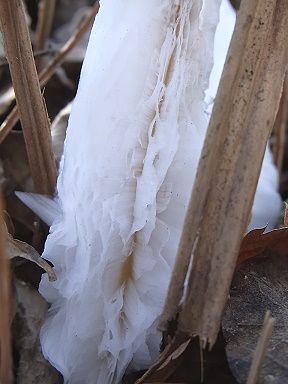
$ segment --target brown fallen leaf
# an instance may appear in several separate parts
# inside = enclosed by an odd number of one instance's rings
[[[266,255],[270,252],[276,255],[287,256],[288,254],[288,227],[284,227],[282,228],[273,230],[269,232],[265,233],[264,232],[266,228],[255,229],[251,231],[246,235],[242,241],[238,258],[237,262],[238,266],[245,261],[249,259]]]
[[[6,249],[7,255],[11,260],[15,257],[19,257],[33,262],[39,266],[47,272],[50,281],[54,281],[57,279],[55,273],[53,269],[39,254],[32,246],[26,243],[19,240],[13,238],[9,233],[6,226],[5,222],[1,219],[0,225],[6,238]]]
[[[148,371],[138,380],[137,379],[136,384],[145,384],[150,382],[156,383],[165,382],[183,361],[184,353],[189,345],[192,339],[187,339],[179,343],[170,343],[161,354],[158,359],[156,363],[152,365]]]
[[[247,376],[250,369],[251,362],[262,326],[265,313],[268,309],[276,320],[266,355],[261,368],[260,376],[257,383],[262,384],[283,384],[288,383],[288,362],[287,358],[288,348],[287,336],[288,322],[288,270],[287,255],[267,254],[267,257],[251,259],[240,267],[234,276],[222,324],[224,336],[227,344],[226,349],[228,361],[233,374],[239,384],[247,383]]]
[[[156,384],[165,383],[170,384],[175,383],[199,384],[200,382],[204,384],[237,384],[229,369],[225,353],[225,344],[222,333],[220,331],[215,345],[210,352],[209,348],[200,349],[199,338],[187,338],[187,336],[178,334],[178,337],[174,338],[167,346],[158,359],[142,377],[138,381],[132,380],[124,380],[123,384]]]
[[[25,259],[33,262],[39,266],[47,272],[49,281],[56,281],[56,275],[53,269],[39,254],[33,247],[26,243],[19,240],[14,239],[9,235],[8,240],[7,254],[11,258],[18,257],[25,258]]]

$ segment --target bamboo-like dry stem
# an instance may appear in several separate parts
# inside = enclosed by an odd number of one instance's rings
[[[25,18],[24,9],[22,0],[0,0],[0,20],[5,49],[9,65],[24,136],[32,176],[36,192],[53,195],[56,181],[56,166],[52,151],[50,125],[44,101],[42,97],[37,73],[33,56],[29,33]]]
[[[166,331],[170,320],[176,317],[183,295],[184,283],[192,255],[192,265],[187,290],[179,317],[179,330],[190,336],[199,336],[204,346],[208,342],[212,347],[217,337],[223,312],[228,295],[241,241],[246,230],[267,141],[273,125],[278,107],[288,59],[288,15],[287,0],[242,0],[237,20],[216,99],[202,153],[190,203],[187,213],[179,248],[161,321],[160,328]]]
[[[38,7],[38,19],[36,33],[36,37],[34,49],[36,50],[40,50],[44,49],[48,39],[50,35],[54,17],[56,2],[56,0],[41,0]]]
[[[274,325],[275,319],[271,317],[270,313],[268,310],[265,315],[264,321],[260,336],[257,345],[253,358],[251,367],[248,375],[247,384],[257,384],[261,367],[266,354],[266,353],[270,340]]]
[[[1,310],[0,321],[0,383],[7,384],[11,383],[12,377],[11,351],[10,328],[10,278],[8,257],[6,257],[5,250],[5,238],[4,227],[2,221],[2,211],[3,213],[1,198],[0,199],[0,268],[0,306]]]
[[[274,160],[279,172],[281,172],[284,155],[285,145],[286,132],[288,121],[288,76],[287,73],[284,82],[282,95],[278,112],[276,118],[274,129],[275,133],[275,138],[274,136],[275,142],[273,148]]]
[[[87,16],[80,24],[73,34],[60,51],[39,74],[39,79],[41,88],[45,86],[60,65],[62,64],[66,57],[78,43],[87,31],[90,25],[92,25],[94,19],[99,9],[99,1],[96,1],[95,5],[92,7],[91,11]],[[0,127],[0,145],[18,121],[18,110],[17,106],[15,106]]]

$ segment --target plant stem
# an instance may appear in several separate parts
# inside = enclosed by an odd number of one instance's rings
[[[21,122],[32,176],[36,192],[46,194],[53,195],[56,181],[56,165],[53,156],[51,142],[50,125],[44,101],[42,97],[31,45],[28,28],[25,19],[24,9],[22,0],[0,0],[0,20],[6,54],[9,65]]]
[[[175,319],[183,298],[184,284],[190,262],[192,266],[188,279],[188,284],[179,318],[179,330],[190,336],[199,336],[204,347],[208,341],[210,348],[214,345],[218,333],[234,270],[241,242],[248,223],[265,149],[277,112],[285,73],[288,61],[288,15],[287,0],[242,0],[237,20],[216,99],[197,173],[191,200],[189,204],[178,252],[160,325],[162,330],[166,330],[171,319]]]
[[[50,34],[53,22],[56,4],[56,0],[41,0],[38,7],[38,18],[36,34],[36,38],[34,50],[42,50],[44,49]]]
[[[257,345],[253,358],[252,364],[248,375],[247,384],[257,384],[261,367],[266,354],[266,353],[273,329],[275,320],[276,319],[272,318],[268,310],[265,316],[263,325],[259,339]]]
[[[274,127],[275,135],[274,137],[275,143],[273,146],[274,160],[280,174],[282,169],[285,147],[286,130],[288,121],[288,74],[286,74],[283,89],[281,100]]]

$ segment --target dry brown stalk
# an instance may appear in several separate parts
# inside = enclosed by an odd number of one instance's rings
[[[40,50],[44,49],[50,34],[53,22],[56,4],[56,0],[41,0],[38,7],[38,18],[35,43],[34,50]]]
[[[41,88],[45,86],[60,65],[62,64],[66,57],[78,43],[87,31],[91,25],[99,9],[99,1],[96,1],[90,12],[84,20],[82,21],[77,29],[71,37],[62,48],[60,51],[48,64],[39,74],[39,79]],[[18,110],[17,106],[15,106],[0,127],[0,145],[18,121]]]
[[[1,222],[2,218],[0,216],[0,306],[1,310],[0,319],[0,383],[7,384],[11,383],[11,366],[12,368],[11,359],[10,329],[10,278],[8,258],[4,253],[5,245],[4,243],[5,239],[4,228]],[[0,201],[0,214],[1,216],[3,212],[1,198]]]
[[[219,88],[202,153],[191,199],[187,213],[176,261],[161,321],[161,329],[166,331],[170,320],[176,317],[183,296],[184,284],[192,253],[193,257],[191,272],[188,278],[187,290],[179,317],[179,330],[190,336],[199,336],[204,346],[208,343],[213,346],[217,337],[224,308],[228,295],[241,241],[245,232],[252,205],[266,144],[273,125],[278,107],[288,59],[288,15],[287,0],[242,0],[236,25]]]
[[[50,125],[44,101],[42,97],[37,73],[33,56],[29,33],[25,18],[24,9],[22,0],[0,0],[0,17],[1,27],[7,59],[8,60],[17,103],[27,150],[31,173],[34,182],[35,190],[40,193],[53,195],[56,181],[56,165],[53,156],[51,142]]]
[[[253,358],[251,367],[248,375],[247,384],[257,384],[261,367],[266,354],[266,353],[270,340],[274,325],[275,319],[271,317],[270,313],[271,312],[267,311],[264,320],[263,326],[261,332]]]
[[[279,172],[281,173],[284,154],[285,146],[285,142],[286,132],[288,121],[288,76],[287,73],[284,81],[283,90],[279,107],[274,127],[275,133],[275,142],[273,148],[274,160]]]

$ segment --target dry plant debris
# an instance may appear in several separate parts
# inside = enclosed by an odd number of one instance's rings
[[[13,221],[13,225],[17,237],[26,241],[15,240],[7,231],[5,225],[1,222],[1,229],[6,242],[6,261],[7,267],[9,258],[12,271],[11,282],[12,287],[11,308],[11,328],[13,343],[13,370],[15,382],[19,384],[35,384],[40,382],[44,384],[55,384],[61,382],[60,374],[43,359],[39,338],[39,332],[49,306],[37,291],[37,286],[41,272],[47,272],[50,280],[55,280],[56,276],[52,268],[28,242],[34,244],[37,237],[45,232],[42,225],[36,226],[38,219],[15,198],[14,190],[35,191],[32,182],[24,139],[20,124],[15,126],[18,120],[17,108],[12,109],[15,98],[14,91],[11,85],[7,62],[3,61],[4,53],[0,41],[0,76],[1,80],[0,107],[1,123],[4,122],[4,137],[1,125],[0,172],[1,189],[5,195],[6,207]],[[55,18],[48,41],[47,28],[41,44],[45,44],[45,51],[34,52],[34,56],[41,59],[40,68],[43,64],[41,73],[42,87],[49,81],[45,89],[45,97],[48,102],[50,116],[54,117],[63,107],[74,98],[86,44],[79,50],[77,59],[75,55],[67,61],[68,54],[79,44],[91,25],[99,6],[98,2],[87,0],[81,1],[81,7],[86,7],[85,14],[81,9],[81,18],[73,20],[73,27],[69,21],[78,11],[80,4],[78,0],[73,3],[73,7],[67,2],[59,0],[59,6],[55,10]],[[67,27],[73,33],[61,43],[60,49],[54,56],[53,47],[57,47],[53,41],[53,30],[63,27],[58,17],[60,11],[65,13]],[[5,340],[0,339],[5,348],[5,353],[1,367],[1,374],[6,376],[0,383],[8,383],[7,376],[7,363],[9,356],[7,339],[9,332],[5,329]],[[35,34],[35,15],[31,14],[31,25],[29,20],[29,33],[35,49],[40,29]],[[59,137],[59,129],[53,130],[57,137],[55,145],[58,149],[57,153],[60,158],[65,134],[65,127]],[[62,77],[72,77],[68,86],[59,82],[57,72],[53,79],[52,77],[62,64]],[[11,2],[6,2],[0,11],[2,15],[6,9],[16,3],[22,5],[18,0]],[[56,83],[60,90],[61,103],[54,95]],[[31,0],[27,7],[30,12],[31,4],[37,5],[37,1]],[[27,29],[26,25],[19,23],[15,27]],[[11,124],[6,125],[8,116],[12,116]],[[35,104],[31,103],[31,99],[28,95],[26,99],[35,109]],[[3,304],[8,313],[10,306]],[[20,7],[16,17],[24,10]],[[5,314],[1,309],[1,319]],[[43,102],[41,92],[39,101]],[[48,132],[50,140],[50,123]],[[69,88],[73,82],[73,90]],[[28,152],[33,150],[30,145]],[[47,7],[50,1],[45,1]],[[42,25],[43,31],[47,26]],[[39,247],[41,251],[43,241]],[[51,109],[57,111],[51,113]],[[37,150],[42,146],[38,145]]]
[[[63,46],[54,58],[49,61],[47,65],[40,71],[39,76],[39,80],[41,88],[45,86],[59,67],[65,60],[71,51],[77,46],[92,23],[94,18],[97,13],[99,9],[99,3],[97,0],[96,2],[84,20],[81,21],[71,37],[69,39]],[[18,113],[18,108],[19,107],[15,106],[0,127],[0,143],[3,141],[12,129],[17,123],[19,118]],[[11,95],[9,100],[11,101]]]
[[[247,234],[242,242],[238,258],[238,268],[233,281],[223,323],[224,334],[228,342],[227,349],[229,365],[240,384],[246,382],[252,356],[262,324],[263,315],[268,308],[276,319],[275,328],[260,377],[260,384],[282,384],[288,381],[287,346],[287,294],[288,286],[287,275],[288,225],[287,220],[284,227],[264,234],[265,228],[257,229]],[[36,383],[51,384],[58,382],[58,374],[43,359],[40,351],[39,338],[39,331],[47,310],[47,305],[33,287],[19,280],[14,275],[13,284],[14,301],[13,306],[13,333],[14,347],[19,355],[17,366],[17,382],[24,384],[32,384]],[[213,372],[209,382],[207,364],[201,372],[201,359],[207,362],[210,358],[209,352],[204,350],[201,357],[199,343],[186,338],[175,344],[169,344],[157,363],[149,371],[152,375],[146,374],[138,383],[198,383],[204,376],[204,382],[213,383]],[[9,193],[20,185],[25,190],[29,189],[29,173],[26,166],[17,174],[23,162],[16,153],[13,165],[5,163],[4,171],[0,162],[1,184],[9,185]],[[25,243],[8,236],[9,245],[7,249],[10,257],[20,256],[37,263],[49,273],[52,281],[55,277],[53,270],[32,247]],[[42,77],[42,86],[50,79],[55,70],[66,58],[72,46],[78,44],[79,38],[74,34],[69,41],[44,70]],[[8,154],[15,145],[14,136],[19,138],[20,132],[9,132],[18,120],[18,111],[14,108],[14,119],[4,136],[9,135],[1,148],[1,156],[4,152],[4,144]],[[14,98],[11,87],[0,101],[0,112],[6,113]],[[65,115],[60,125],[56,120],[54,126],[60,129],[61,140],[54,145],[59,147],[58,155],[60,155],[65,128]],[[223,353],[223,340],[221,346],[217,349],[212,359],[216,365],[214,374],[221,369],[221,364],[217,360],[217,354]],[[221,384],[237,382],[228,374],[221,379]],[[272,0],[269,6],[274,3],[281,8],[285,2]],[[285,117],[281,119],[281,146],[283,139],[283,129]],[[193,366],[193,377],[187,373],[187,368]],[[279,165],[282,160],[282,152],[278,150]],[[95,4],[89,18],[93,18],[92,12],[97,12]],[[230,1],[237,7],[241,1]],[[0,128],[0,142],[4,139]],[[21,159],[25,157],[22,146]],[[14,211],[19,210],[13,202]],[[136,377],[128,383],[135,383]],[[228,368],[224,367],[223,372]]]
[[[48,309],[48,305],[35,288],[20,280],[14,275],[12,281],[12,311],[11,315],[13,348],[17,351],[16,357],[14,360],[14,369],[18,384],[35,384],[40,382],[44,384],[55,384],[58,380],[58,374],[56,370],[49,365],[43,357],[40,344],[39,337],[40,329],[43,323]],[[50,281],[54,281],[56,277],[52,267],[44,260],[32,246],[21,241],[13,239],[11,235],[8,233],[6,225],[3,219],[1,219],[0,226],[2,237],[5,241],[5,249],[6,259],[15,260],[13,264],[14,268],[17,268],[16,258],[23,258],[36,264],[46,271]],[[8,344],[6,340],[6,349]],[[6,308],[10,307],[5,304]],[[4,354],[7,355],[7,350]]]
[[[270,252],[276,255],[288,255],[288,226],[283,228],[278,229],[265,233],[264,234],[265,228],[256,229],[249,232],[244,238],[241,245],[240,252],[238,258],[238,265],[249,259],[257,257],[262,256]]]
[[[227,345],[228,362],[238,383],[245,383],[249,373],[252,357],[255,350],[259,334],[262,327],[262,319],[267,309],[271,310],[276,322],[275,331],[272,335],[271,345],[268,350],[268,354],[263,356],[264,364],[262,370],[262,364],[258,364],[257,368],[260,372],[260,383],[264,384],[273,383],[284,383],[288,378],[288,366],[285,353],[286,338],[285,333],[288,316],[286,301],[288,289],[288,249],[287,245],[288,237],[288,228],[281,228],[264,234],[264,229],[256,229],[247,234],[243,239],[238,259],[238,268],[234,277],[227,306],[224,317],[223,326],[224,334]],[[195,351],[191,346],[196,340],[184,338],[179,346],[172,343],[168,345],[156,363],[136,383],[143,384],[158,382],[169,383],[170,378],[179,379],[179,372],[185,372],[185,378],[189,377],[189,383],[198,383],[202,362],[195,358]],[[204,383],[212,383],[209,370],[209,361],[211,354],[207,350],[202,352],[205,354],[203,370]],[[220,382],[216,372],[214,378],[216,383],[234,383],[233,379],[229,374],[228,369],[224,366],[223,371],[227,370],[226,376],[222,377]],[[264,341],[270,343],[271,322],[269,322],[268,334]],[[254,375],[252,383],[256,383],[259,378]],[[191,368],[194,364],[193,376],[191,378]]]
[[[257,183],[261,163],[268,138],[273,126],[278,107],[288,60],[288,10],[286,0],[242,0],[233,37],[230,46],[201,157],[191,200],[187,214],[177,257],[162,318],[161,329],[166,330],[170,321],[176,318],[183,295],[184,285],[192,253],[193,257],[191,272],[188,278],[188,288],[179,317],[179,329],[191,336],[199,336],[204,346],[208,343],[213,346],[218,333],[242,238],[246,228]]]
[[[4,42],[5,50],[9,64],[11,75],[22,125],[31,172],[36,191],[40,193],[49,194],[54,194],[56,179],[56,167],[52,152],[49,120],[46,108],[41,92],[30,40],[28,27],[26,23],[24,8],[22,0],[12,0],[8,2],[5,0],[0,0],[0,16],[1,30]]]
[[[253,358],[251,367],[248,375],[247,384],[257,384],[260,370],[261,370],[263,361],[265,357],[267,348],[269,344],[274,325],[275,319],[271,317],[270,311],[267,311],[264,319],[264,323],[261,332]]]
[[[226,350],[230,367],[239,384],[245,383],[247,378],[253,353],[256,348],[257,340],[261,330],[265,312],[269,309],[275,320],[274,330],[271,337],[266,355],[259,374],[258,382],[262,384],[283,384],[288,382],[288,374],[287,351],[288,307],[287,297],[288,289],[288,262],[287,255],[274,255],[272,252],[265,257],[252,259],[242,264],[234,277],[223,321],[223,330],[227,345]]]

